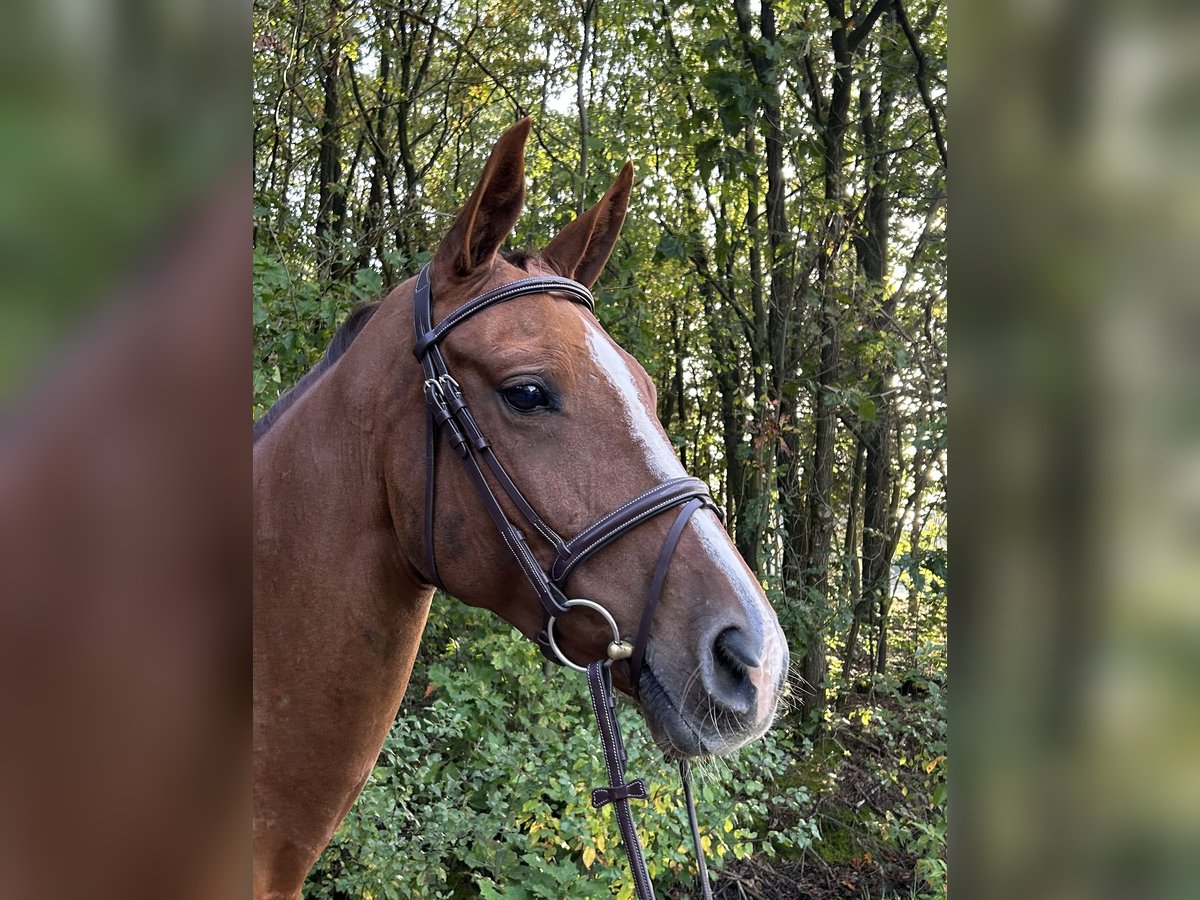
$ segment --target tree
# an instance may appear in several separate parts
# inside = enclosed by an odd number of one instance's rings
[[[786,6],[774,0],[679,5],[670,0],[534,0],[519,17],[494,0],[448,5],[429,0],[260,0],[255,4],[256,410],[260,410],[313,362],[348,309],[414,273],[436,241],[490,140],[515,117],[536,114],[528,169],[536,205],[522,221],[513,246],[529,246],[564,223],[627,158],[638,164],[633,212],[598,291],[601,321],[644,363],[660,387],[660,416],[690,469],[713,484],[741,553],[771,591],[798,662],[801,704],[814,722],[827,702],[831,665],[849,686],[865,659],[868,676],[912,663],[922,629],[940,603],[924,589],[943,554],[945,377],[945,9],[938,0],[811,0]],[[893,610],[895,591],[908,590],[908,605]]]

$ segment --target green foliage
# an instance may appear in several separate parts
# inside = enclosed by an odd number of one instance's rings
[[[920,801],[885,811],[882,828],[887,839],[900,849],[915,857],[914,877],[921,890],[920,897],[938,900],[947,896],[948,865],[947,860],[948,810],[947,763],[945,740],[943,736],[912,760],[905,758],[901,765],[915,766],[916,777],[920,782],[921,791],[910,792]],[[904,795],[907,800],[910,791],[906,789]],[[935,721],[944,722],[944,717]]]
[[[410,685],[410,697],[386,742],[369,782],[311,875],[304,895],[309,898],[372,897],[456,897],[557,898],[633,896],[611,806],[598,811],[591,807],[590,790],[607,782],[584,679],[564,669],[545,679],[537,648],[490,615],[439,599],[426,640],[427,649]],[[710,863],[716,866],[753,855],[794,857],[811,845],[816,828],[801,815],[784,827],[766,828],[770,807],[782,805],[799,812],[811,803],[808,789],[785,778],[802,747],[782,727],[736,756],[696,772],[698,809]],[[634,804],[650,870],[657,885],[689,884],[694,870],[678,772],[662,760],[637,712],[625,704],[619,711],[626,739],[631,777],[644,777],[652,790],[649,801]]]
[[[370,269],[357,270],[350,283],[322,285],[319,281],[296,274],[276,256],[256,246],[254,254],[252,322],[254,327],[253,414],[256,420],[319,359],[347,313],[357,304],[377,300],[382,284],[379,273]]]
[[[547,679],[537,649],[489,614],[468,608],[439,595],[404,706],[365,788],[306,883],[306,898],[483,897],[527,898],[632,897],[632,889],[611,808],[592,810],[589,790],[606,782],[583,678],[559,668]],[[699,815],[715,880],[745,864],[798,865],[811,855],[840,872],[859,873],[869,860],[885,861],[888,875],[911,885],[913,897],[941,900],[946,897],[947,761],[945,692],[939,679],[917,671],[905,673],[905,693],[885,682],[876,686],[876,697],[827,723],[832,733],[817,746],[798,734],[798,723],[787,714],[765,738],[730,758],[709,762],[696,773]],[[694,869],[677,770],[663,761],[636,713],[624,703],[620,711],[630,757],[630,775],[647,778],[652,798],[634,806],[650,867],[660,892],[688,889]]]
[[[863,733],[883,742],[887,752],[870,758],[868,767],[875,781],[888,791],[888,803],[881,809],[872,809],[862,820],[863,830],[877,830],[886,843],[914,860],[913,873],[917,897],[929,900],[943,900],[947,895],[948,780],[947,729],[945,696],[940,682],[924,678],[920,672],[910,672],[904,684],[923,697],[897,707],[894,688],[885,685],[881,691],[892,700],[856,710]]]

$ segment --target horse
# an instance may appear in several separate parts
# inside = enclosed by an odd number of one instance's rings
[[[557,637],[552,655],[571,665],[602,658],[619,644],[611,630],[638,635],[644,664],[613,663],[610,683],[636,700],[658,747],[680,759],[732,752],[770,728],[786,677],[789,653],[777,616],[716,515],[684,471],[656,417],[655,387],[642,367],[610,338],[583,300],[613,251],[628,208],[634,169],[628,163],[600,200],[537,252],[501,252],[525,203],[524,150],[531,123],[525,118],[506,130],[492,148],[479,180],[424,270],[345,325],[320,363],[258,423],[253,454],[254,544],[253,890],[256,900],[299,897],[304,879],[363,787],[403,699],[436,584],[466,604],[491,610],[532,640]],[[552,568],[556,552],[541,535],[578,534],[607,513],[640,509],[638,527],[610,538],[568,575],[569,602],[529,573]],[[445,407],[442,386],[456,389],[505,474],[455,465],[431,416]],[[433,326],[472,299],[501,297],[515,284],[526,293],[455,321],[453,333],[414,330],[423,297]],[[447,382],[422,371],[432,342],[455,375]],[[509,521],[537,519],[529,540],[494,525],[497,510]],[[660,595],[642,630],[643,598],[653,570]],[[674,519],[638,500],[666,493],[671,508],[687,512]],[[521,489],[518,500],[501,483],[504,476]],[[486,487],[500,499],[481,504]]]

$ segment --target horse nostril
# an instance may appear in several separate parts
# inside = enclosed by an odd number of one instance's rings
[[[762,647],[762,640],[756,640],[743,629],[736,627],[729,627],[720,632],[714,642],[714,651],[718,657],[723,657],[735,666],[739,665],[744,668],[752,668],[760,666],[760,655]]]
[[[729,627],[722,630],[713,641],[710,650],[711,665],[703,667],[704,682],[712,699],[733,711],[742,714],[748,713],[754,706],[757,690],[752,681],[749,670],[760,665],[762,642],[746,631],[737,627]]]

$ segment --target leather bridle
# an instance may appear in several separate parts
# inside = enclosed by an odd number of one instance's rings
[[[616,661],[627,660],[631,691],[637,696],[648,636],[673,555],[689,518],[703,507],[721,513],[702,480],[690,477],[671,478],[635,497],[568,540],[560,536],[536,512],[506,472],[471,413],[458,383],[451,375],[440,344],[453,329],[478,313],[518,297],[545,293],[559,295],[594,312],[594,301],[588,289],[572,279],[555,276],[536,276],[515,281],[472,298],[433,326],[430,276],[427,264],[417,276],[414,298],[415,355],[423,370],[427,417],[424,516],[425,578],[443,590],[434,552],[435,491],[439,434],[446,433],[451,449],[460,458],[498,532],[537,596],[543,612],[543,625],[536,640],[545,657],[587,674],[593,709],[601,734],[610,786],[592,791],[595,808],[613,802],[639,898],[650,900],[654,895],[627,801],[648,797],[644,781],[625,782],[626,756],[617,723],[610,668]],[[564,591],[571,574],[597,552],[634,528],[671,509],[679,510],[666,538],[648,587],[640,621],[632,643],[622,638],[619,627],[604,606],[587,599],[569,599]],[[565,657],[555,638],[556,620],[576,605],[590,608],[605,619],[614,635],[605,659],[582,666]],[[527,523],[555,552],[548,570],[539,565],[523,533],[509,518],[484,474],[485,467]],[[711,897],[691,793],[690,774],[685,759],[680,765],[704,894]]]

